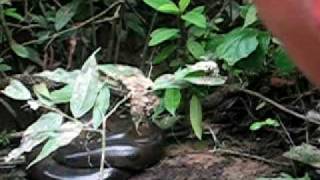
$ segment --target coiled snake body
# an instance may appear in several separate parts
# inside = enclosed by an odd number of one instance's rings
[[[105,151],[106,157],[104,173],[104,179],[109,180],[123,180],[127,179],[135,173],[148,167],[156,163],[160,160],[162,152],[162,146],[163,136],[161,130],[156,126],[149,124],[147,130],[144,130],[142,134],[136,133],[135,128],[129,128],[125,130],[114,132],[108,132]],[[69,145],[57,151],[52,155],[39,163],[31,167],[28,171],[29,177],[33,180],[97,180],[100,175],[99,169],[102,149],[101,148],[101,143],[96,141],[89,141],[83,137],[79,137]],[[35,152],[26,157],[31,160],[35,157]]]

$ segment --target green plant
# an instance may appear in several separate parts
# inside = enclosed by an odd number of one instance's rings
[[[0,132],[0,146],[8,146],[6,145],[10,144],[10,139],[8,137],[8,132],[7,131],[4,131]]]
[[[153,90],[157,91],[161,90],[165,90],[162,107],[163,105],[162,111],[166,110],[175,117],[176,112],[181,102],[181,89],[192,89],[188,91],[193,95],[192,96],[189,109],[190,111],[190,117],[191,125],[197,137],[200,139],[202,138],[202,110],[200,101],[198,96],[201,96],[195,87],[200,86],[216,86],[223,85],[226,81],[226,77],[219,75],[219,68],[215,62],[209,61],[204,61],[179,69],[173,74],[166,74],[161,76],[157,78],[154,82]]]
[[[11,67],[4,63],[4,61],[1,57],[0,60],[0,72],[4,72],[12,70],[11,69]]]
[[[35,160],[29,164],[29,167],[43,159],[59,148],[68,144],[81,133],[80,132],[86,128],[90,128],[90,125],[86,125],[77,120],[92,109],[92,119],[93,129],[97,129],[101,124],[108,109],[109,105],[110,93],[109,88],[103,81],[99,80],[98,66],[95,57],[96,51],[88,58],[82,69],[71,72],[69,72],[59,69],[53,72],[45,72],[38,76],[45,76],[55,81],[65,83],[66,85],[60,89],[56,90],[50,92],[44,83],[37,84],[33,86],[33,93],[36,97],[33,97],[31,92],[18,80],[11,80],[9,85],[3,90],[1,92],[5,95],[13,99],[27,101],[30,106],[33,110],[37,110],[41,107],[49,110],[50,112],[43,115],[34,123],[26,129],[20,147],[16,148],[8,155],[7,160],[15,159],[23,153],[28,152],[41,143],[45,142],[42,150]],[[57,108],[57,104],[65,104],[69,103],[72,115],[72,118]]]
[[[253,65],[252,69],[256,70],[258,66],[262,66],[268,52],[271,38],[269,34],[256,28],[257,20],[255,7],[251,5],[242,8],[241,13],[244,19],[244,23],[242,27],[233,30],[227,33],[221,34],[215,25],[215,20],[208,23],[204,7],[200,6],[196,7],[189,11],[187,10],[192,1],[179,0],[178,5],[169,0],[156,0],[154,1],[144,0],[144,2],[159,12],[176,16],[177,27],[160,27],[152,31],[149,46],[160,46],[162,47],[158,54],[154,59],[154,64],[159,64],[170,60],[170,65],[173,65],[179,69],[172,75],[164,75],[155,80],[155,85],[157,90],[164,89],[163,106],[171,115],[176,116],[175,112],[178,108],[182,98],[192,98],[190,105],[190,118],[193,129],[198,138],[201,139],[202,125],[202,116],[200,119],[201,110],[198,106],[197,100],[201,91],[199,86],[218,86],[225,83],[225,79],[217,76],[214,78],[206,73],[210,69],[219,72],[218,64],[212,61],[222,60],[224,69],[233,74],[238,71],[242,72],[241,68],[237,67],[240,63],[247,68],[248,64]],[[187,68],[178,68],[197,61],[204,62],[198,66],[203,66],[203,69],[193,68],[198,65]],[[189,87],[187,96],[181,94],[180,88]],[[178,42],[172,45],[171,41]],[[186,86],[185,81],[191,84]],[[177,57],[171,60],[169,59],[173,57]]]
[[[276,120],[269,118],[267,118],[267,119],[263,121],[259,121],[255,122],[250,125],[250,129],[251,131],[255,131],[259,130],[264,127],[276,127],[280,126],[279,122]]]
[[[170,14],[176,16],[177,26],[173,27],[161,27],[154,30],[151,34],[151,38],[149,42],[149,46],[156,46],[160,45],[164,43],[169,43],[161,49],[159,53],[154,59],[154,64],[158,64],[163,62],[174,53],[176,49],[185,49],[192,55],[191,57],[183,53],[182,55],[189,58],[191,62],[194,62],[194,59],[199,59],[205,54],[204,45],[200,42],[200,38],[205,36],[208,25],[206,16],[204,12],[204,6],[199,6],[194,8],[188,11],[188,8],[191,2],[190,0],[180,0],[177,6],[173,1],[167,0],[158,0],[154,1],[150,0],[145,0],[143,1],[157,11],[166,14]],[[179,43],[178,45],[170,44],[173,40],[177,40],[178,39]],[[182,62],[188,62],[187,60]]]

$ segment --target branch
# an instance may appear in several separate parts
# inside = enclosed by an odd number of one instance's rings
[[[113,109],[108,112],[104,117],[102,125],[102,151],[100,165],[100,175],[99,180],[104,180],[104,167],[105,157],[106,139],[106,132],[105,134],[106,128],[106,122],[108,119],[120,106],[121,105],[130,98],[131,94],[130,93],[126,96],[115,105]]]
[[[320,125],[320,122],[307,117],[307,116],[304,115],[289,109],[282,105],[267,97],[266,97],[259,93],[251,90],[239,87],[229,86],[228,85],[226,86],[234,90],[246,93],[246,94],[257,97],[270,104],[284,112],[286,112],[286,113],[296,117],[297,118],[304,120],[304,121],[319,125]]]
[[[0,5],[0,21],[2,26],[4,30],[4,32],[9,42],[9,45],[11,45],[14,41],[12,37],[12,35],[7,25],[7,23],[5,17],[3,5]]]

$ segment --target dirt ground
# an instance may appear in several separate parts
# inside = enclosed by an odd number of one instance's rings
[[[214,152],[207,147],[202,147],[205,145],[197,145],[197,143],[185,143],[183,144],[167,146],[167,157],[160,162],[159,164],[132,178],[132,180],[208,180],[247,180],[256,179],[257,177],[272,176],[279,170],[271,164],[270,164],[247,157],[241,157],[241,155],[236,155]]]

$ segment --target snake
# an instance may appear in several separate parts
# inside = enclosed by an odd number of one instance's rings
[[[48,157],[27,170],[28,177],[32,180],[98,180],[101,174],[100,169],[100,163],[102,151],[104,150],[106,157],[103,175],[103,179],[108,180],[126,180],[138,172],[155,164],[161,160],[164,135],[161,129],[155,125],[149,123],[146,129],[140,134],[132,127],[116,131],[108,132],[106,134],[106,146],[103,150],[100,143],[95,136],[93,141],[87,139],[87,137],[81,136],[77,138],[70,144],[58,150]],[[30,161],[35,158],[37,151],[34,151],[27,156],[27,161]]]

